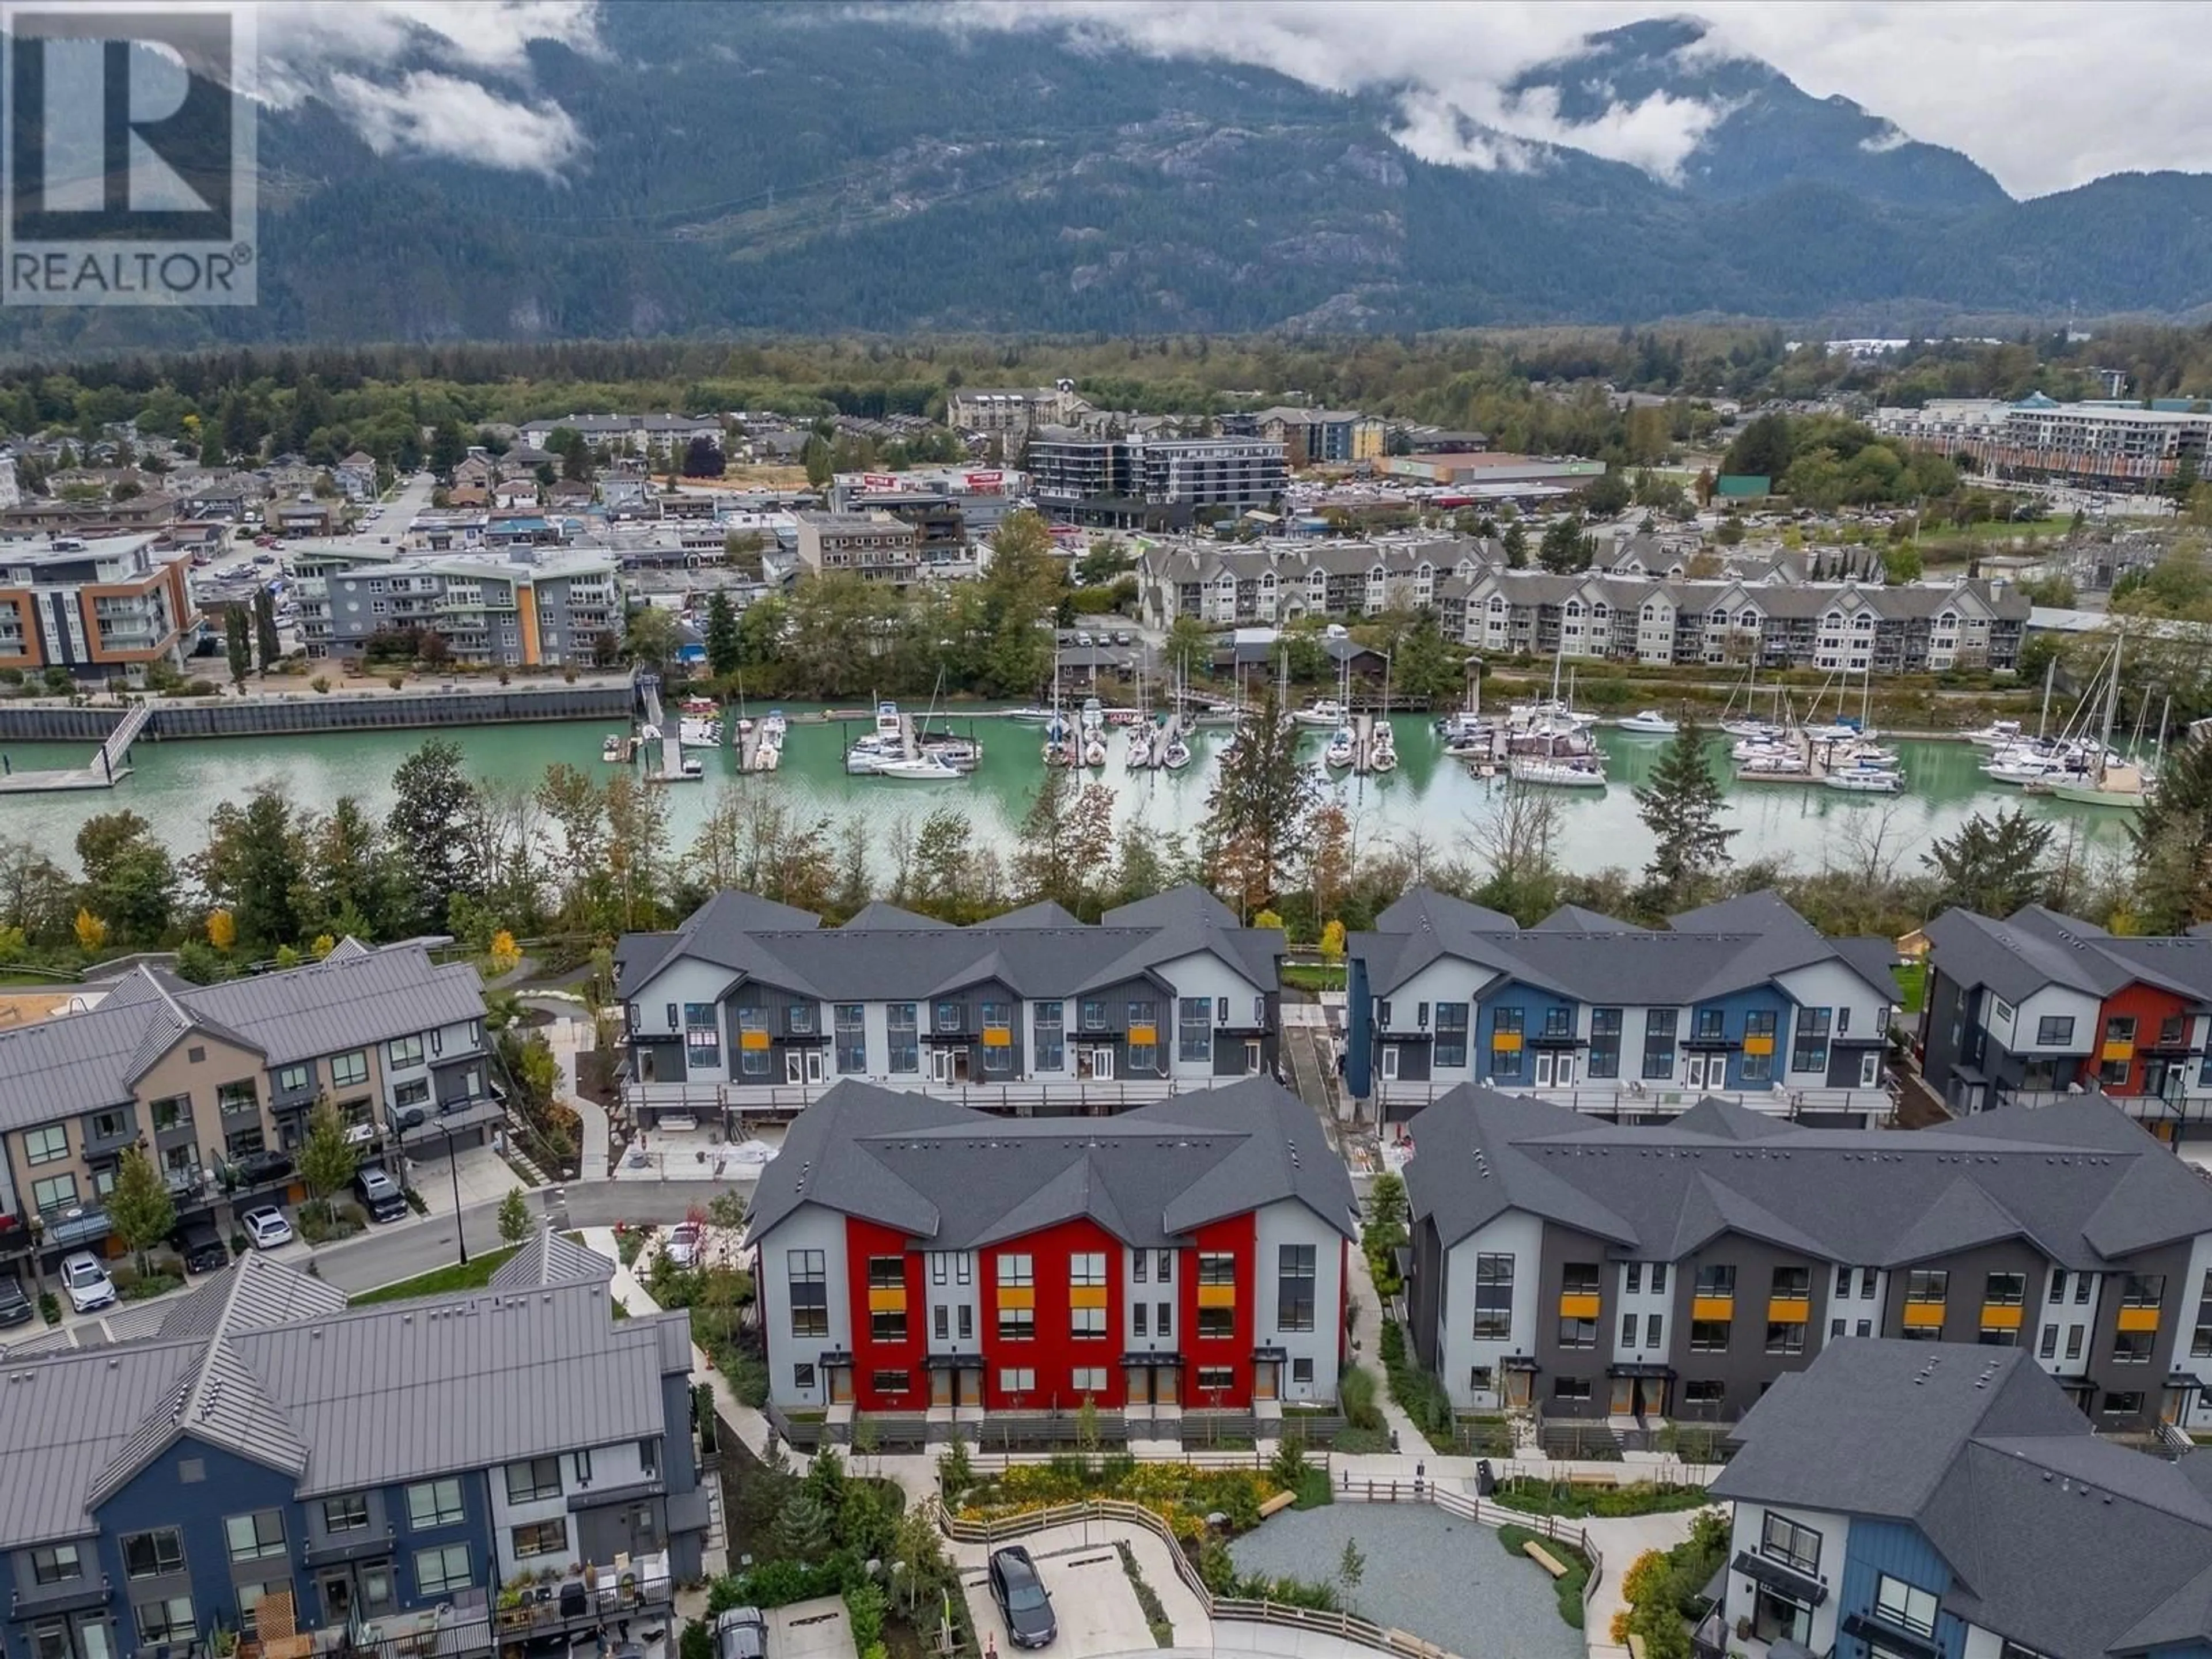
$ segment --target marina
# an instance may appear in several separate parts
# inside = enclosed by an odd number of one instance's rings
[[[936,788],[897,787],[848,769],[847,749],[875,732],[870,712],[790,706],[774,775],[744,773],[741,744],[689,755],[706,787],[668,791],[670,851],[682,854],[726,787],[766,791],[799,817],[862,821],[878,848],[895,823],[957,802],[982,846],[1010,849],[1039,778],[1039,728],[965,707],[933,723],[949,755],[973,744],[973,766]],[[131,774],[112,787],[0,796],[0,836],[22,841],[72,869],[76,830],[93,815],[128,808],[144,816],[174,851],[193,852],[204,842],[210,807],[272,783],[296,806],[323,812],[348,793],[380,817],[392,805],[392,771],[425,739],[422,730],[387,729],[234,739],[173,739],[134,745]],[[1728,800],[1736,859],[1779,858],[1814,868],[1873,813],[1890,813],[1889,838],[1909,866],[1930,837],[1949,834],[1974,812],[2014,807],[2077,828],[2097,846],[2124,852],[2129,813],[1996,784],[1979,769],[1991,752],[1965,742],[1885,738],[1910,787],[1897,795],[1824,787],[1789,788],[1740,781],[1729,757],[1735,739],[1716,732],[1707,750]],[[1489,779],[1452,753],[1464,739],[1438,732],[1431,716],[1399,714],[1373,726],[1391,734],[1390,770],[1322,772],[1327,797],[1344,805],[1358,849],[1421,837],[1434,856],[1474,858],[1473,830],[1497,811],[1506,790],[1502,767]],[[1549,791],[1559,809],[1558,856],[1571,868],[1638,867],[1650,856],[1650,837],[1636,815],[1633,792],[1661,759],[1667,744],[1599,726],[1588,737],[1609,787]],[[1230,724],[1200,720],[1181,733],[1188,761],[1132,770],[1118,763],[1085,773],[1113,789],[1115,819],[1194,843]],[[470,772],[514,787],[535,785],[551,763],[584,763],[603,752],[613,728],[605,718],[449,729]],[[74,743],[0,744],[13,772],[83,769],[86,747]],[[1318,769],[1332,732],[1309,726],[1299,751]],[[653,744],[650,759],[665,764],[665,744]]]

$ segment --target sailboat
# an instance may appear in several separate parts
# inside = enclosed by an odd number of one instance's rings
[[[2063,773],[2029,783],[2029,790],[2081,804],[2139,811],[2143,806],[2154,780],[2139,763],[2121,759],[2111,748],[2118,699],[2124,639],[2117,640],[2106,665],[2101,733],[2096,750],[2097,760],[2094,773]],[[2162,749],[2166,714],[2170,712],[2170,697],[2166,712],[2162,710],[2160,741]],[[2148,690],[2143,712],[2148,714]],[[2137,737],[2139,744],[2141,720],[2139,716]]]
[[[967,775],[937,750],[915,744],[917,752],[910,757],[904,752],[904,730],[897,727],[902,749],[897,757],[884,759],[877,765],[874,775],[900,781],[938,782],[959,781]],[[935,712],[938,690],[941,689],[944,676],[941,671],[921,730],[927,733]],[[879,705],[878,730],[884,722]]]

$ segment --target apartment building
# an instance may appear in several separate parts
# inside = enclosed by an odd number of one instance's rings
[[[1882,1066],[1896,987],[1887,969],[1895,955],[1889,940],[1826,938],[1771,891],[1684,912],[1664,930],[1644,929],[1570,906],[1525,930],[1506,915],[1420,887],[1382,911],[1373,931],[1349,937],[1346,1088],[1376,1103],[1384,1122],[1401,1122],[1434,1098],[1463,1083],[1552,1099],[1578,1110],[1624,1119],[1665,1121],[1712,1094],[1756,1110],[1837,1127],[1887,1122],[1893,1105]]]
[[[1385,450],[1386,424],[1382,419],[1356,411],[1277,406],[1249,416],[1223,420],[1224,431],[1249,429],[1250,434],[1283,443],[1288,465],[1293,468],[1325,465],[1345,465],[1380,460]]]
[[[1709,1098],[1664,1126],[1617,1126],[1533,1098],[1464,1085],[1414,1118],[1406,1177],[1412,1215],[1409,1334],[1457,1405],[1471,1409],[1532,1408],[1564,1419],[1733,1419],[1826,1349],[1867,1337],[1972,1342],[2027,1351],[2101,1427],[2212,1424],[2194,1368],[2212,1352],[2212,1188],[2106,1099],[2081,1096],[2045,1109],[2008,1108],[1916,1133],[1804,1127]]]
[[[565,428],[578,432],[592,449],[604,447],[615,455],[666,455],[672,447],[679,455],[695,439],[704,438],[720,447],[725,439],[722,420],[716,415],[681,416],[665,414],[574,414],[556,419],[535,419],[520,427],[517,441],[533,449],[548,449],[554,432]]]
[[[0,1207],[21,1224],[0,1229],[0,1271],[19,1270],[34,1253],[45,1267],[73,1249],[113,1249],[105,1204],[125,1150],[139,1149],[163,1175],[180,1215],[213,1206],[224,1192],[286,1188],[310,1109],[327,1097],[345,1118],[350,1139],[370,1152],[399,1145],[411,1156],[477,1143],[501,1113],[489,1078],[480,981],[469,963],[434,966],[420,945],[368,948],[348,939],[317,964],[207,986],[191,986],[148,967],[133,970],[90,1010],[0,1030]],[[424,1125],[402,1133],[398,1120],[419,1109]]]
[[[1694,1634],[1698,1659],[1792,1641],[1802,1651],[1868,1659],[2196,1659],[2212,1651],[2205,1576],[2212,1563],[2212,1458],[2154,1456],[2101,1437],[2020,1350],[1875,1340],[1839,1345],[1758,1403],[1733,1432],[1739,1448],[1711,1490],[1731,1505],[1732,1538],[1721,1604]]]
[[[341,1650],[377,1659],[420,1653],[478,1659],[538,1644],[559,1652],[617,1624],[671,1631],[674,1585],[699,1577],[708,1513],[691,1430],[689,1316],[679,1310],[616,1318],[604,1260],[549,1232],[529,1243],[483,1289],[355,1310],[319,1279],[251,1254],[173,1304],[153,1336],[91,1348],[11,1349],[0,1413],[0,1553],[13,1593],[0,1622],[6,1659],[78,1659],[216,1652],[228,1632],[243,1656]]]
[[[1920,1034],[1925,1079],[1957,1114],[2008,1104],[2039,1104],[2088,1090],[2105,1093],[2169,1143],[2204,1136],[2203,1118],[2212,1111],[2212,937],[2120,938],[2091,923],[2031,905],[2004,921],[1954,908],[1927,924],[1929,974]]]
[[[180,667],[199,641],[204,623],[189,588],[190,553],[183,548],[165,550],[153,532],[87,538],[58,534],[0,539],[0,665],[33,672],[59,665],[79,678],[141,681],[148,665],[160,660]]]
[[[899,473],[842,473],[836,476],[829,493],[829,507],[835,513],[866,512],[878,508],[906,519],[920,513],[942,514],[949,510],[962,524],[967,540],[987,540],[1029,491],[1028,475],[1009,468],[917,468]]]
[[[503,667],[589,665],[601,636],[621,635],[624,614],[617,556],[605,550],[539,544],[516,538],[496,552],[428,553],[383,544],[354,541],[295,553],[295,590],[303,642],[310,657],[358,658],[376,635],[419,629],[441,634],[456,659]]]
[[[1966,459],[1998,477],[2068,483],[2094,489],[2127,491],[2154,490],[2168,486],[2186,461],[2203,473],[2212,441],[2212,415],[2200,401],[2161,399],[2150,407],[2126,402],[2060,403],[2038,392],[2017,403],[1974,399],[1938,399],[1919,408],[1878,409],[1871,424],[1878,433],[1905,438],[1917,447]]]
[[[997,1411],[1067,1412],[1083,1404],[1171,1438],[1204,1409],[1264,1413],[1283,1403],[1333,1401],[1345,1350],[1346,1265],[1359,1214],[1348,1176],[1309,1108],[1272,1079],[1256,1078],[1182,1095],[1102,1123],[990,1116],[930,1096],[842,1081],[800,1116],[759,1182],[750,1220],[774,1401],[779,1407],[933,1414],[933,1433]]]
[[[1147,508],[1190,510],[1219,507],[1237,512],[1268,507],[1279,497],[1287,478],[1286,449],[1280,441],[1237,437],[1197,438],[1093,434],[1071,428],[1048,426],[1038,428],[1027,445],[1026,460],[1036,500],[1048,510],[1109,512]]]
[[[1018,441],[1039,427],[1069,421],[1089,405],[1075,393],[1073,380],[1062,379],[1048,388],[951,388],[946,394],[945,425],[957,432]]]
[[[650,1114],[800,1108],[842,1078],[897,1088],[968,1091],[979,1101],[1050,1113],[1100,1112],[1219,1079],[1273,1072],[1278,1061],[1279,931],[1241,927],[1235,915],[1204,890],[1189,886],[1111,910],[1091,926],[1048,902],[960,928],[878,902],[832,929],[813,915],[735,891],[717,894],[673,933],[623,935],[615,954],[633,1103]]]
[[[797,553],[801,568],[808,574],[846,574],[900,584],[913,580],[921,573],[923,530],[909,519],[880,509],[856,513],[797,514]]]

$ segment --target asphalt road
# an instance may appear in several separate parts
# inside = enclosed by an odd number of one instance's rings
[[[459,1252],[451,1214],[442,1213],[384,1228],[374,1228],[365,1236],[313,1253],[321,1278],[349,1292],[374,1288],[456,1262]],[[573,1184],[565,1188],[566,1207],[553,1204],[553,1188],[535,1188],[528,1194],[533,1211],[549,1213],[562,1229],[612,1225],[618,1222],[670,1224],[684,1219],[692,1207],[704,1205],[723,1188],[715,1183],[617,1178],[611,1181]],[[462,1212],[463,1233],[472,1253],[499,1248],[495,1203],[483,1203]]]

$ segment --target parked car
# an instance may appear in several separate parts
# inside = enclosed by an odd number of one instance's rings
[[[353,1188],[372,1222],[386,1222],[398,1219],[405,1215],[407,1206],[403,1190],[382,1166],[373,1164],[362,1167],[354,1176]]]
[[[716,1617],[714,1631],[714,1659],[766,1659],[766,1624],[761,1610],[751,1607],[739,1607],[727,1609]]]
[[[171,1242],[179,1251],[188,1275],[222,1271],[231,1261],[231,1253],[211,1218],[199,1218],[181,1224],[171,1236]]]
[[[1090,647],[1092,643],[1092,636],[1087,632],[1078,632],[1075,636],[1074,644],[1079,647]]]
[[[269,1205],[249,1211],[240,1217],[240,1225],[256,1249],[272,1249],[292,1241],[294,1233],[290,1224],[279,1209]]]
[[[65,1291],[76,1312],[82,1314],[113,1304],[117,1299],[116,1287],[100,1261],[88,1252],[80,1252],[66,1257],[61,1264],[60,1274]]]
[[[685,1222],[677,1225],[670,1231],[664,1247],[664,1253],[672,1267],[689,1268],[698,1265],[702,1253],[703,1229],[696,1223]]]
[[[1043,1648],[1056,1639],[1057,1628],[1051,1601],[1028,1550],[1021,1546],[1007,1546],[994,1552],[988,1559],[988,1576],[991,1591],[1013,1644],[1025,1648]]]
[[[0,1329],[27,1322],[33,1317],[33,1307],[22,1289],[20,1280],[12,1276],[0,1277]]]
[[[271,1185],[289,1176],[295,1168],[293,1160],[288,1154],[273,1151],[264,1151],[246,1155],[232,1164],[240,1187],[247,1188]]]

